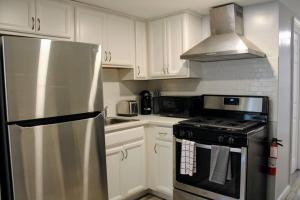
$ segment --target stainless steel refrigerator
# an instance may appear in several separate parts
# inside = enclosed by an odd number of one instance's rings
[[[103,107],[103,99],[101,73],[101,46],[95,45],[71,42],[8,36],[2,36],[0,44],[0,67],[1,71],[0,92],[1,147],[0,175],[2,199],[9,200],[108,200],[106,171],[105,150],[104,121],[102,113]]]

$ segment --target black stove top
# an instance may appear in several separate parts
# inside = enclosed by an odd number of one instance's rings
[[[180,124],[191,125],[189,126],[199,127],[203,127],[211,129],[217,129],[229,131],[244,131],[258,126],[262,122],[245,120],[235,119],[229,119],[213,117],[199,117],[197,118],[191,119],[189,120],[181,121]]]

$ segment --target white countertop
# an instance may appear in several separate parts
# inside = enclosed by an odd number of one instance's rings
[[[134,121],[116,124],[110,125],[105,126],[105,131],[106,133],[122,129],[139,126],[146,125],[154,125],[171,127],[175,124],[179,122],[179,121],[186,120],[185,118],[181,118],[165,117],[157,115],[137,115],[139,116],[131,117],[127,117],[113,116],[117,118],[133,119],[137,119],[140,121]]]

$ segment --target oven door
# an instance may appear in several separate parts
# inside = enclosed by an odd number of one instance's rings
[[[245,200],[246,180],[246,163],[247,149],[243,147],[243,148],[230,148],[232,178],[223,185],[215,183],[209,181],[210,167],[211,145],[202,144],[196,143],[196,158],[197,172],[193,176],[185,175],[180,175],[180,169],[181,147],[182,140],[174,138],[174,167],[175,165],[174,174],[174,187],[177,189],[183,190],[197,195],[213,199],[224,199],[229,200],[234,199],[238,199]]]

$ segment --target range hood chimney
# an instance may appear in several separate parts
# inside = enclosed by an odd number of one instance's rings
[[[248,40],[244,36],[243,12],[243,8],[236,4],[232,3],[229,4],[213,7],[210,11],[211,36],[206,39],[195,46],[179,57],[182,59],[204,62],[208,62],[230,60],[234,60],[266,57],[266,54],[261,51],[261,50]]]

